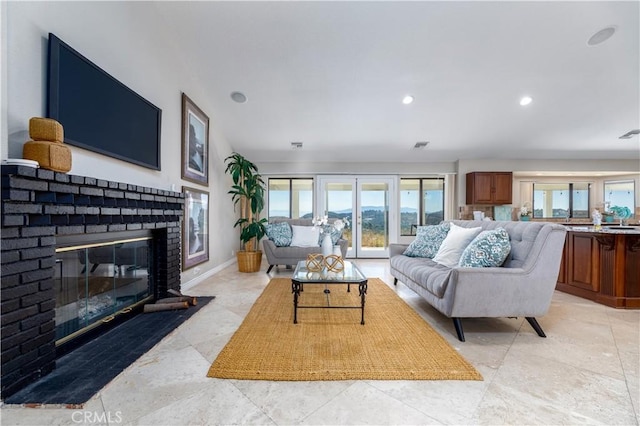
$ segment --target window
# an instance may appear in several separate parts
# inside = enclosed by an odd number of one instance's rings
[[[590,183],[573,183],[570,201],[571,201],[571,218],[590,218],[589,205],[589,193]]]
[[[313,179],[307,178],[276,178],[268,180],[268,215],[269,219],[276,217],[297,218],[313,218]]]
[[[590,187],[590,183],[535,183],[533,191],[534,195],[533,204],[533,218],[590,218],[589,207]]]
[[[608,210],[612,207],[627,207],[633,216],[635,209],[635,183],[632,179],[627,181],[604,181],[604,194],[605,210]]]
[[[444,178],[420,178],[418,179],[401,179],[400,183],[401,223],[401,235],[415,235],[417,226],[439,224],[444,218]]]

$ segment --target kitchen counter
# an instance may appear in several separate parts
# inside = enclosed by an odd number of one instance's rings
[[[640,227],[631,225],[622,227],[618,225],[614,226],[603,226],[597,231],[593,225],[567,224],[563,224],[569,231],[580,232],[588,232],[606,234],[604,233],[615,234],[640,234]]]
[[[618,230],[615,225],[596,230],[590,225],[573,224],[567,227],[568,230],[556,289],[568,293],[589,299],[608,306],[630,309],[640,309],[640,228],[630,226]]]

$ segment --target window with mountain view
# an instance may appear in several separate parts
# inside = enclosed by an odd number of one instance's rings
[[[276,217],[295,218],[313,218],[313,179],[309,178],[275,178],[268,180],[268,214],[269,220]]]
[[[415,235],[418,226],[439,224],[444,218],[444,178],[416,178],[412,179],[400,179],[400,186],[401,220],[401,235]]]
[[[533,218],[589,218],[590,214],[589,210],[590,184],[585,182],[580,183],[535,183],[533,187],[534,196],[533,203]]]
[[[635,210],[635,183],[632,179],[627,181],[604,181],[604,201],[608,204],[609,208],[615,207],[616,208],[628,208],[632,216]]]

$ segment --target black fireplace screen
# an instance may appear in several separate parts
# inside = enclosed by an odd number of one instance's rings
[[[144,237],[105,242],[64,247],[56,249],[55,287],[56,301],[55,313],[56,335],[56,343],[61,344],[101,324],[111,322],[117,315],[131,311],[133,307],[150,298],[154,294],[149,272],[152,256],[151,237]]]

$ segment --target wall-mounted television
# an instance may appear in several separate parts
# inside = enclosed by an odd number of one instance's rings
[[[47,116],[60,122],[63,126],[66,143],[155,170],[160,170],[161,160],[161,110],[117,80],[54,35],[49,33]]]

